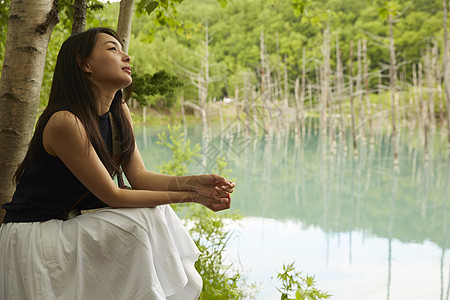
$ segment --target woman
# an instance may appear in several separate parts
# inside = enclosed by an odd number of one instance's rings
[[[124,51],[115,32],[107,28],[93,28],[83,33],[72,36],[63,43],[58,56],[48,105],[39,119],[27,155],[15,174],[17,187],[11,203],[5,204],[6,214],[0,230],[0,299],[197,299],[203,282],[193,266],[200,252],[168,204],[188,202],[196,202],[214,211],[228,209],[235,184],[218,175],[170,176],[147,172],[135,143],[130,112],[120,90],[132,84],[130,58]],[[133,189],[119,188],[111,178],[123,170]],[[65,221],[69,212],[100,208],[106,206],[113,208],[80,215]]]

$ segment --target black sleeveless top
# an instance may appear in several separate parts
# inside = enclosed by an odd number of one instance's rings
[[[65,211],[71,209],[75,203],[85,195],[88,195],[75,207],[78,209],[93,209],[107,206],[90,192],[89,194],[86,187],[80,182],[58,157],[52,156],[45,151],[41,138],[38,145],[37,156],[28,163],[23,173],[17,186],[11,202],[7,203],[2,206],[6,211],[6,213],[3,223],[14,222],[31,222],[46,221],[52,219],[62,219]],[[111,154],[112,152],[112,137],[109,113],[99,117],[99,125],[102,136],[108,147]]]

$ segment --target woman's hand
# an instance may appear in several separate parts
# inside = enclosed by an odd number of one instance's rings
[[[229,194],[233,193],[235,185],[236,184],[223,177],[215,174],[210,174],[208,175],[200,175],[196,176],[195,183],[193,187],[193,191],[194,191],[201,195],[205,197],[212,198],[220,197],[224,196],[228,193]]]
[[[214,211],[218,211],[230,208],[231,200],[230,194],[234,191],[235,183],[234,183],[223,177],[215,174],[208,175],[202,175],[196,176],[195,184],[192,190],[200,196],[195,202],[199,203],[209,208]],[[220,199],[227,199],[226,203],[212,203],[211,200],[218,200]],[[208,203],[207,199],[210,199]]]
[[[205,197],[200,194],[195,192],[191,192],[192,196],[193,202],[200,204],[206,207],[215,212],[227,209],[229,209],[231,205],[231,200],[229,192],[228,194],[227,192],[225,196],[216,198],[211,198]]]

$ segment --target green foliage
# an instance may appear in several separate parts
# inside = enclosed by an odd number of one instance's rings
[[[236,86],[243,92],[245,82],[257,87],[260,80],[260,36],[263,31],[273,79],[278,80],[278,69],[283,72],[283,57],[286,56],[291,93],[294,79],[301,76],[302,56],[302,47],[307,49],[307,79],[310,84],[316,81],[315,71],[322,65],[323,28],[328,25],[331,32],[331,69],[335,68],[335,42],[338,37],[343,57],[344,69],[348,70],[349,48],[350,40],[356,41],[365,38],[368,42],[368,50],[369,72],[376,72],[384,64],[389,63],[388,38],[389,29],[387,23],[380,16],[380,7],[384,7],[395,15],[402,14],[394,26],[394,36],[398,63],[419,61],[423,51],[432,39],[442,41],[442,2],[435,0],[400,1],[338,0],[323,0],[319,1],[305,0],[277,1],[243,0],[230,3],[222,10],[217,0],[188,0],[178,6],[177,18],[183,26],[174,31],[168,26],[154,27],[155,15],[144,14],[134,19],[132,31],[137,39],[131,40],[130,51],[134,56],[132,60],[139,65],[139,70],[147,72],[163,69],[177,76],[185,85],[181,88],[186,100],[195,101],[198,97],[198,91],[187,74],[179,65],[195,73],[201,71],[204,48],[205,23],[207,19],[211,35],[209,49],[210,77],[214,79],[209,84],[208,97],[219,99],[225,96],[233,97]],[[412,79],[409,63],[406,78]],[[370,82],[372,88],[376,88],[376,80]],[[150,34],[152,43],[148,43]]]
[[[316,283],[314,276],[305,275],[307,277],[302,277],[300,272],[296,271],[293,263],[287,265],[283,265],[283,272],[278,274],[277,277],[282,283],[282,288],[277,288],[281,295],[281,300],[309,300],[328,299],[332,296],[326,292],[322,292],[315,287]],[[294,296],[296,298],[291,298]]]
[[[141,106],[145,106],[149,104],[153,105],[157,104],[158,107],[164,106],[165,107],[172,107],[174,100],[173,93],[175,89],[183,85],[178,79],[177,77],[169,74],[163,70],[161,70],[152,75],[147,73],[141,74],[138,73],[133,75],[133,93],[136,99]],[[153,97],[157,95],[162,96],[166,95],[166,97]],[[156,102],[160,99],[159,103]]]
[[[7,30],[8,26],[7,27],[8,22],[9,12],[10,1],[8,0],[0,0],[0,75],[2,66],[5,49],[5,46]]]
[[[249,293],[255,290],[255,286],[247,286],[244,276],[233,264],[227,266],[224,257],[224,253],[231,238],[232,234],[225,229],[225,221],[238,221],[241,217],[235,213],[226,212],[214,213],[208,209],[202,206],[194,204],[185,205],[186,212],[185,219],[191,228],[190,233],[197,246],[202,253],[195,265],[199,273],[203,279],[203,289],[199,299],[240,299],[253,296]],[[200,148],[197,144],[192,150],[189,146],[191,140],[185,139],[181,130],[180,126],[168,126],[170,137],[168,140],[164,132],[158,135],[159,139],[158,144],[168,147],[172,152],[172,160],[159,168],[160,172],[171,175],[177,175],[179,176],[188,174],[187,167],[192,158],[199,155]],[[223,176],[229,172],[226,168],[227,165],[222,158],[218,158],[218,169],[222,172],[218,174]]]
[[[235,214],[229,213],[214,213],[204,207],[196,205],[191,205],[188,210],[187,217],[193,226],[190,232],[195,243],[202,253],[199,260],[195,264],[196,268],[203,279],[203,290],[200,299],[210,300],[211,299],[241,299],[245,297],[251,297],[251,292],[255,290],[255,285],[249,286],[245,283],[245,278],[241,271],[232,264],[227,264],[224,254],[231,238],[233,234],[225,229],[225,220],[232,221],[239,220],[241,217]]]
[[[216,163],[217,169],[213,169],[212,172],[219,174],[224,177],[228,179],[232,170],[228,168],[229,163],[224,156],[219,155],[216,160]]]
[[[395,1],[378,0],[376,1],[380,7],[379,9],[380,17],[384,20],[386,20],[389,16],[390,15],[395,16],[393,17],[400,15],[399,7],[398,3],[394,2]]]
[[[310,0],[292,0],[292,7],[294,11],[295,16],[299,16],[304,14],[307,6],[311,4],[312,1]]]
[[[190,140],[184,138],[184,134],[181,130],[180,125],[176,126],[168,125],[169,134],[169,138],[167,138],[165,131],[159,134],[157,144],[162,145],[169,148],[172,152],[172,160],[158,167],[160,172],[166,174],[179,176],[188,174],[188,165],[191,161],[193,157],[199,156],[200,149],[200,145],[196,144],[192,149],[190,146]]]

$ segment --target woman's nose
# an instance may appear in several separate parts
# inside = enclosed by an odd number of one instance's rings
[[[129,63],[131,59],[131,57],[127,54],[125,53],[123,58],[123,62],[124,61]]]

